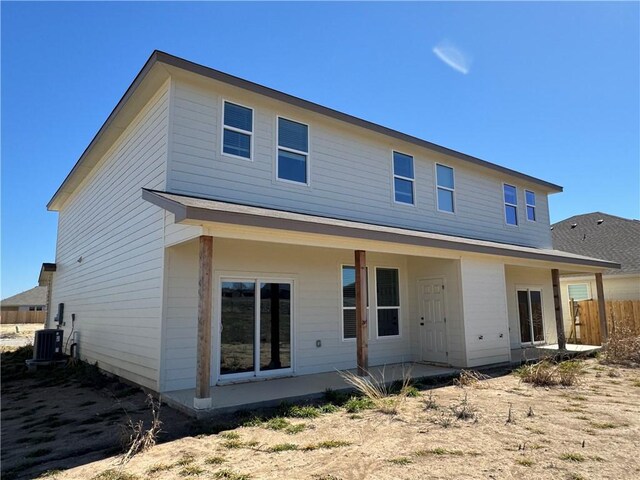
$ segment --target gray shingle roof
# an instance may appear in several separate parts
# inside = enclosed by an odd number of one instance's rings
[[[603,273],[613,275],[640,273],[640,220],[627,219],[599,212],[585,214],[574,216],[554,224],[552,232],[554,249],[561,250],[577,254],[610,260],[621,264],[621,270],[608,270]],[[574,223],[575,227],[571,228]]]
[[[41,287],[39,286],[17,294],[1,301],[1,306],[38,306],[46,304],[47,292],[47,287]]]

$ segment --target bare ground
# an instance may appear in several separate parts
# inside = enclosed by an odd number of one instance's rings
[[[92,462],[90,456],[76,466],[50,476],[59,479],[82,479],[101,478],[106,480],[207,478],[252,479],[310,479],[321,480],[354,479],[492,478],[497,479],[631,479],[640,478],[640,370],[601,365],[593,359],[585,362],[587,369],[578,386],[570,387],[537,388],[520,382],[516,376],[507,374],[463,388],[452,386],[420,391],[417,397],[406,398],[396,416],[369,409],[358,413],[348,413],[344,408],[312,418],[280,419],[281,425],[303,425],[286,430],[273,430],[275,424],[258,423],[218,434],[204,434],[163,443],[135,457],[126,465],[120,466],[116,455]],[[459,412],[465,398],[470,419],[458,420],[452,409]]]

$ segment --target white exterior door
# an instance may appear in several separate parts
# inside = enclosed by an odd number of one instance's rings
[[[418,280],[418,286],[419,317],[422,357],[423,361],[442,363],[448,363],[447,358],[447,344],[446,321],[445,303],[444,294],[444,279],[440,278]]]

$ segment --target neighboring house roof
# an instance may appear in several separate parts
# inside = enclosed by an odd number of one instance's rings
[[[47,205],[49,209],[55,210],[58,206],[58,201],[63,201],[87,174],[99,159],[91,158],[92,151],[101,141],[103,136],[110,136],[112,140],[126,127],[128,116],[132,118],[132,112],[123,113],[127,103],[145,83],[145,78],[149,77],[147,88],[151,85],[160,86],[157,73],[153,77],[152,72],[154,65],[161,64],[212,79],[265,96],[347,123],[360,127],[446,155],[536,184],[550,192],[562,192],[561,186],[534,177],[436,144],[324,106],[302,99],[268,87],[156,50],[152,54],[107,119]],[[165,67],[163,74],[168,75]],[[123,119],[117,119],[122,114]]]
[[[640,221],[606,214],[599,212],[573,216],[552,225],[553,245],[555,249],[582,255],[606,259],[620,264],[622,269],[605,271],[604,274],[631,274],[640,273]]]
[[[46,305],[47,292],[47,288],[38,286],[5,299],[0,302],[1,307],[28,306],[37,306]]]
[[[142,198],[173,213],[176,223],[186,220],[191,220],[251,226],[324,235],[340,236],[418,246],[479,253],[595,267],[620,268],[617,263],[549,249],[543,249],[434,233],[319,216],[202,198],[166,192],[142,189]]]

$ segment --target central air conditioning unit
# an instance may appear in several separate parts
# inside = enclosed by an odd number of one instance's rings
[[[64,331],[55,329],[43,329],[35,332],[34,347],[33,360],[39,362],[49,362],[60,358],[62,354],[63,335]]]

